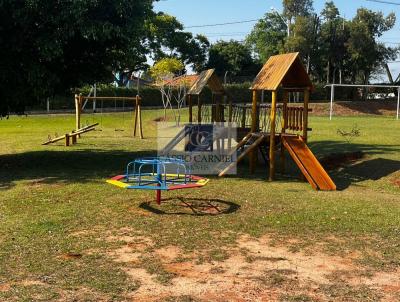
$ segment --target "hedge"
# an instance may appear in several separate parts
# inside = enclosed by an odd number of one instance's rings
[[[252,98],[252,93],[249,88],[252,84],[249,82],[239,84],[229,84],[225,85],[227,92],[231,96],[234,103],[250,103]],[[145,107],[158,107],[162,106],[161,95],[160,91],[156,88],[150,87],[142,87],[140,90],[140,94],[142,98],[142,105]],[[133,97],[137,95],[137,90],[134,88],[119,88],[109,85],[99,85],[97,91],[97,96],[108,96],[129,97]],[[73,94],[68,94],[66,95],[59,95],[51,99],[51,110],[68,109],[74,109],[74,99]],[[315,90],[311,95],[311,102],[327,102],[330,98],[330,88],[324,88],[324,84],[316,85]],[[335,100],[347,101],[356,99],[357,94],[355,89],[335,87]],[[114,102],[109,101],[105,102],[98,101],[97,105],[99,109],[102,105],[105,108],[123,107],[121,106],[131,107],[132,105],[120,101]],[[211,98],[211,92],[207,87],[203,92],[200,97],[203,103],[209,103]],[[45,99],[37,106],[26,109],[30,110],[45,110],[46,106]],[[89,85],[80,89],[75,90],[74,93],[82,93],[82,95],[88,95],[90,90]],[[271,92],[265,92],[265,101],[269,101],[271,98]]]

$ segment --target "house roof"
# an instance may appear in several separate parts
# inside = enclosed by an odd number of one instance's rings
[[[206,85],[207,86],[208,86],[213,93],[216,94],[224,94],[225,90],[219,78],[216,74],[214,69],[210,69],[204,71],[200,73],[197,79],[193,84],[188,93],[190,95],[198,95],[202,92]]]
[[[291,53],[273,56],[271,56],[254,80],[251,89],[254,90],[268,90],[272,91],[276,90],[280,87],[285,88],[308,88],[313,89],[313,85],[300,59],[298,51],[297,53]]]

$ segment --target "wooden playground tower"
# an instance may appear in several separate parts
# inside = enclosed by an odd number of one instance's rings
[[[212,123],[227,122],[229,126],[235,121],[238,125],[237,130],[238,138],[236,147],[232,148],[231,153],[237,152],[238,156],[235,164],[242,160],[248,155],[250,156],[250,171],[253,173],[257,164],[258,150],[264,148],[269,166],[269,181],[273,180],[275,175],[277,146],[280,146],[280,155],[282,171],[285,165],[285,150],[287,150],[313,188],[317,190],[335,190],[336,186],[306,144],[308,131],[311,130],[308,126],[309,101],[310,93],[314,88],[312,83],[301,61],[298,53],[289,53],[271,57],[263,67],[255,79],[251,87],[252,93],[252,100],[251,107],[245,105],[232,104],[232,100],[228,97],[220,80],[212,69],[202,72],[187,94],[187,99],[189,110],[189,124],[193,123],[193,101],[197,96],[197,123],[208,122]],[[208,120],[204,120],[203,105],[200,98],[200,94],[207,85],[212,93],[211,115]],[[303,94],[303,104],[289,104],[289,94],[294,92]],[[272,92],[271,104],[260,104],[261,91]],[[223,176],[232,167],[226,167],[218,176]],[[262,117],[269,120],[260,127]],[[278,111],[280,115],[280,124],[277,119]],[[228,136],[228,148],[230,148],[230,140]],[[248,115],[249,108],[252,113]]]
[[[252,119],[251,132],[258,132],[258,115],[257,108],[260,91],[270,91],[272,95],[271,103],[270,116],[269,151],[269,180],[273,180],[275,175],[276,158],[275,157],[275,147],[277,140],[282,142],[281,137],[290,131],[298,133],[299,132],[305,143],[307,142],[308,126],[309,99],[310,93],[313,89],[313,85],[301,61],[298,53],[290,53],[271,57],[263,67],[255,79],[250,89],[252,90]],[[303,93],[303,106],[288,106],[288,97],[290,92],[296,92]],[[282,114],[281,130],[277,129],[276,120],[278,100],[278,92],[282,92],[281,96],[283,116]],[[253,151],[250,162],[252,170],[254,169],[255,155]],[[282,152],[281,156],[282,162],[284,159],[284,148],[281,148]]]
[[[211,111],[210,122],[222,122],[224,118],[223,117],[224,97],[226,94],[225,90],[220,80],[216,74],[214,69],[210,69],[204,71],[200,73],[197,79],[193,84],[189,90],[187,94],[187,102],[189,110],[189,123],[193,123],[193,102],[197,97],[197,121],[200,125],[204,116],[202,114],[204,111],[202,102],[200,96],[207,85],[211,92]]]

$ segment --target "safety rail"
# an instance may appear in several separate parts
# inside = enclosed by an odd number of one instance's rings
[[[305,109],[302,107],[289,106],[285,108],[284,113],[284,124],[283,128],[286,130],[297,131],[303,131],[305,123],[304,114]],[[313,111],[310,109],[308,109],[308,112]]]

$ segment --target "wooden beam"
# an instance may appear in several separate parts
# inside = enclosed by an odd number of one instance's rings
[[[282,120],[283,118],[282,124],[282,128],[281,133],[283,134],[285,133],[287,128],[287,124],[288,112],[287,113],[288,107],[288,100],[289,92],[285,90],[283,93],[283,109]],[[281,141],[281,152],[280,156],[281,162],[281,171],[283,175],[285,172],[285,148]]]
[[[97,123],[94,124],[86,126],[68,134],[70,136],[75,136],[91,131],[95,130],[95,128],[93,128],[99,124]],[[49,140],[42,144],[42,145],[46,145],[57,142],[66,138],[64,134],[63,136],[57,137],[53,139]]]
[[[67,148],[70,144],[70,138],[69,140],[70,137],[68,133],[64,135],[65,139],[65,145]]]
[[[275,131],[276,116],[277,96],[277,91],[275,90],[276,91],[272,91],[272,99],[270,117],[270,124],[271,122],[270,131],[270,140],[269,161],[269,169],[270,167],[269,175],[269,179],[271,182],[274,178],[275,174]]]
[[[200,95],[196,96],[198,97],[198,116],[197,121],[198,119],[198,124],[201,124],[201,119],[202,119],[201,115],[202,105],[200,97]]]
[[[102,97],[94,96],[92,97],[82,97],[82,99],[89,100],[107,100],[105,101],[110,100],[134,100],[137,98],[135,97]]]
[[[193,111],[192,96],[188,94],[187,96],[187,100],[189,109],[189,123],[191,124],[193,121]]]
[[[258,122],[257,115],[258,92],[257,90],[253,90],[252,97],[252,117],[251,132],[254,133],[258,131],[258,127],[257,120]],[[257,159],[257,150],[253,150],[250,154],[250,173],[254,173]]]
[[[308,116],[309,108],[308,110],[309,102],[310,93],[309,89],[305,89],[304,92],[304,101],[303,120],[303,138],[305,142],[306,143],[307,143],[308,133]]]
[[[76,130],[77,130],[81,128],[80,125],[81,105],[82,107],[81,100],[81,95],[75,94],[75,109],[76,117],[75,115],[76,120],[76,124],[75,126]]]

